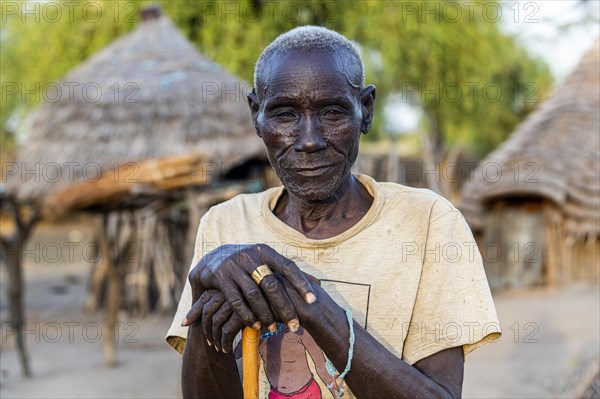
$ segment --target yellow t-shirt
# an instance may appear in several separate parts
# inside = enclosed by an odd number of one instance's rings
[[[465,354],[500,336],[500,327],[478,250],[472,235],[460,212],[445,199],[428,190],[412,188],[393,183],[380,183],[365,175],[356,176],[374,198],[371,208],[359,222],[343,233],[331,238],[319,240],[309,239],[277,218],[272,211],[283,191],[282,186],[256,194],[244,194],[211,208],[200,221],[192,267],[207,253],[224,244],[264,243],[295,262],[301,269],[320,279],[325,290],[342,308],[350,308],[354,319],[391,352],[410,364],[445,349],[462,346]],[[323,372],[324,357],[316,354],[307,337],[292,337],[284,331],[286,343],[297,350],[300,343],[306,347],[306,360],[325,398],[330,393],[325,384],[331,382]],[[174,319],[166,338],[168,343],[182,353],[188,330],[179,325],[191,307],[191,287],[187,282]],[[267,397],[270,387],[262,364],[261,397]],[[263,345],[278,341],[271,336]],[[353,397],[347,390],[344,398]],[[305,389],[310,380],[303,385],[297,384]]]

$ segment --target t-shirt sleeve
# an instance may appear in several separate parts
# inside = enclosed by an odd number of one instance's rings
[[[181,326],[181,323],[189,311],[192,305],[192,293],[191,286],[187,277],[182,294],[173,320],[165,338],[168,344],[181,354],[183,354],[187,337],[188,327]],[[202,257],[204,252],[204,231],[205,219],[208,214],[207,212],[201,220],[196,235],[193,258],[189,270],[191,271],[192,269]]]
[[[488,342],[497,340],[501,334],[500,326],[483,266],[481,257],[472,234],[461,213],[448,203],[440,200],[433,206],[426,242],[423,246],[423,265],[414,307],[403,348],[403,359],[411,364],[445,349],[462,346],[465,355]]]

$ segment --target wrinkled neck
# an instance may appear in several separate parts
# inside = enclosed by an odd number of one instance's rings
[[[307,202],[285,191],[274,210],[275,215],[285,223],[311,239],[323,239],[332,237],[342,233],[358,222],[368,211],[374,199],[366,189],[354,176],[350,175],[346,183],[341,186],[339,190],[326,200],[321,202]]]

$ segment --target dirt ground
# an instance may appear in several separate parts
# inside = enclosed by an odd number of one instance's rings
[[[182,396],[179,386],[180,356],[165,344],[163,338],[170,321],[170,315],[136,318],[121,314],[118,329],[118,365],[111,369],[104,365],[101,334],[104,334],[101,313],[82,311],[91,267],[87,260],[85,244],[92,242],[91,229],[78,224],[39,228],[36,232],[25,256],[26,302],[28,322],[26,340],[34,377],[26,379],[21,376],[11,326],[3,323],[0,344],[0,398],[174,398]],[[598,285],[578,283],[561,288],[496,293],[495,300],[504,336],[495,343],[477,350],[467,357],[463,395],[467,398],[539,398],[572,397],[585,379],[598,368],[600,349],[600,291]],[[6,286],[6,272],[0,272],[0,321],[7,321]],[[72,249],[64,242],[78,242],[71,245]]]
[[[102,312],[83,312],[91,266],[87,260],[94,258],[92,231],[89,224],[73,224],[38,228],[25,254],[26,304],[27,330],[25,339],[34,377],[27,379],[22,378],[15,348],[13,331],[10,325],[2,323],[2,337],[0,341],[0,398],[156,398],[179,397],[180,355],[164,343],[164,335],[170,323],[170,315],[135,318],[128,317],[125,313],[120,314],[117,338],[117,366],[111,369],[105,366],[103,354],[102,335],[107,334],[104,329]],[[0,276],[0,286],[2,293],[0,304],[0,321],[7,321],[8,311],[5,295],[6,289],[6,272],[3,267]]]
[[[463,396],[471,398],[539,398],[572,397],[580,388],[589,371],[598,370],[600,347],[600,292],[597,285],[573,284],[559,289],[544,289],[498,294],[494,297],[503,333],[502,338],[495,343],[482,347],[466,357]]]

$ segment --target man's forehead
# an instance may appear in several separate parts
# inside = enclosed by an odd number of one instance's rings
[[[291,49],[284,52],[280,52],[273,55],[269,63],[270,67],[271,75],[276,71],[281,70],[288,70],[295,66],[309,67],[315,72],[321,72],[324,70],[328,70],[332,72],[343,73],[348,73],[348,56],[341,51],[319,50],[313,50]]]
[[[273,89],[280,90],[284,88],[291,93],[302,89],[308,83],[312,82],[314,86],[323,87],[340,90],[354,89],[349,82],[348,76],[350,72],[347,65],[347,56],[342,52],[338,52],[322,50],[312,50],[308,51],[298,50],[290,50],[283,53],[274,55],[267,67],[263,70],[264,94],[273,94]]]

